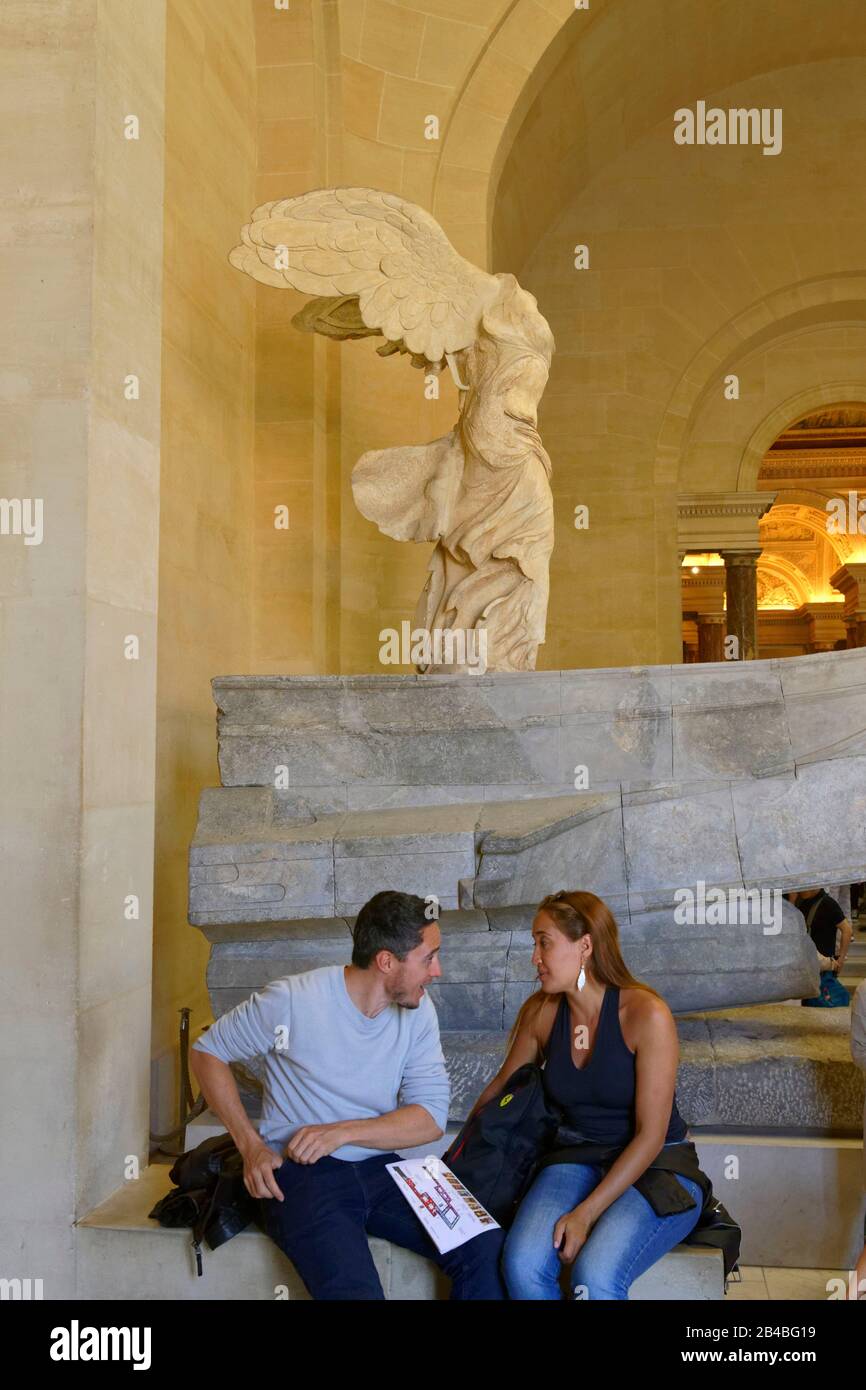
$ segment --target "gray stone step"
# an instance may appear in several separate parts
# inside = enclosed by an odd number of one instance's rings
[[[215,1251],[203,1250],[204,1276],[196,1277],[190,1250],[190,1231],[162,1228],[146,1214],[169,1188],[168,1165],[154,1164],[83,1219],[76,1228],[80,1298],[143,1301],[176,1299],[181,1300],[308,1301],[308,1295],[293,1266],[266,1235],[249,1228]],[[631,1300],[717,1300],[725,1296],[721,1252],[707,1248],[678,1246],[632,1285]],[[388,1300],[412,1301],[447,1298],[448,1282],[431,1262],[380,1239],[370,1239],[369,1244]]]
[[[863,1243],[863,1151],[860,1139],[702,1130],[693,1133],[702,1169],[710,1178],[716,1193],[742,1228],[741,1265],[820,1269],[853,1268]],[[186,1149],[191,1149],[204,1139],[224,1134],[224,1126],[208,1111],[188,1127]],[[444,1154],[460,1126],[453,1122],[439,1141],[405,1153],[406,1157]],[[774,1205],[773,1220],[766,1220],[768,1195],[783,1192],[785,1200]],[[259,1121],[258,1105],[247,1107],[253,1124]],[[815,1201],[815,1194],[833,1192],[832,1201]]]

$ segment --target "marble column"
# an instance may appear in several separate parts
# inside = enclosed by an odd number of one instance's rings
[[[683,612],[682,634],[683,664],[694,663],[698,661],[698,639],[697,616],[695,612]]]
[[[727,634],[737,636],[739,645],[738,658],[742,660],[753,660],[757,658],[757,606],[756,563],[761,551],[756,549],[747,551],[720,551],[725,564],[726,582]]]
[[[725,659],[724,644],[726,619],[724,614],[714,613],[699,613],[697,619],[698,641],[698,662],[720,662]]]

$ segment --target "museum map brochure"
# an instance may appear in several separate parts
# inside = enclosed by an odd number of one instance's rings
[[[405,1159],[385,1166],[441,1253],[453,1250],[487,1230],[498,1228],[498,1223],[459,1181],[441,1159],[431,1156],[424,1159]]]

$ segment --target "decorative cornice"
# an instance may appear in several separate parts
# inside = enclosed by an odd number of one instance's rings
[[[697,494],[681,496],[678,502],[678,511],[680,518],[709,517],[739,517],[760,518],[773,506],[774,497],[767,493],[738,493],[736,494]]]
[[[788,455],[780,457],[766,456],[761,467],[760,474],[761,480],[772,479],[776,481],[782,478],[829,478],[843,476],[854,476],[866,479],[866,451],[861,454],[819,453]]]
[[[782,609],[758,608],[758,615],[759,625],[805,624],[807,619],[799,608]]]

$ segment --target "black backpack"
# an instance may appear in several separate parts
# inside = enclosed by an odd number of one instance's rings
[[[191,1227],[198,1276],[202,1275],[201,1243],[203,1238],[213,1251],[254,1222],[264,1231],[264,1223],[259,1200],[249,1196],[243,1181],[243,1159],[230,1135],[224,1134],[205,1140],[194,1149],[180,1156],[172,1167],[169,1176],[176,1187],[156,1203],[149,1215],[165,1227]]]
[[[534,1063],[526,1063],[513,1073],[502,1092],[490,1100],[467,1121],[443,1157],[443,1161],[502,1227],[508,1227],[514,1219],[518,1205],[533,1177],[538,1163],[552,1140],[560,1118],[548,1102],[544,1089],[541,1069]]]

